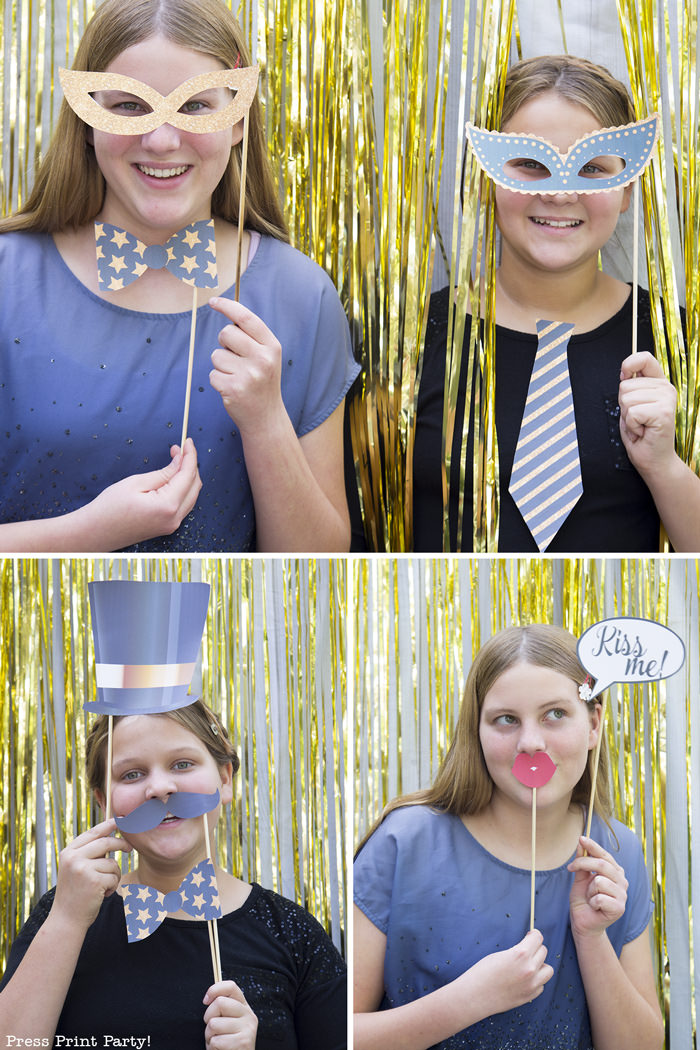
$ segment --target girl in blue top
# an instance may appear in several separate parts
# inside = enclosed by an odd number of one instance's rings
[[[593,752],[600,728],[600,704],[580,698],[586,673],[577,658],[575,638],[555,626],[534,625],[503,630],[482,647],[469,672],[455,736],[432,788],[393,801],[359,850],[354,869],[355,1050],[457,1050],[661,1050],[664,1029],[656,992],[647,927],[653,907],[641,846],[628,828],[609,818],[606,754],[601,755],[590,839],[583,834],[591,786]],[[532,792],[511,773],[517,754],[546,752],[557,767],[549,783],[537,790],[537,816],[535,929],[529,932]]]
[[[156,551],[348,550],[349,530],[342,462],[343,398],[356,373],[346,318],[330,278],[291,246],[269,169],[258,100],[251,103],[240,303],[234,302],[243,122],[205,132],[181,129],[181,120],[222,111],[231,100],[230,88],[216,86],[199,91],[180,108],[177,121],[131,135],[88,126],[64,100],[52,142],[25,207],[0,225],[0,550],[93,551],[130,548]],[[75,70],[124,75],[166,97],[191,78],[250,65],[241,31],[226,4],[217,0],[105,0],[90,23],[76,54]],[[197,337],[187,443],[180,450],[193,289],[166,268],[148,269],[135,281],[106,291],[98,283],[95,222],[116,226],[147,246],[164,246],[192,224],[214,219],[218,286],[199,290]],[[120,121],[153,112],[147,100],[124,91],[89,88],[83,90]],[[124,253],[113,249],[121,280]]]

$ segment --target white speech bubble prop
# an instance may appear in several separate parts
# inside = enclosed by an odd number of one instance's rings
[[[591,699],[616,682],[625,683],[658,681],[674,674],[682,667],[685,659],[685,647],[679,636],[669,628],[655,621],[629,617],[615,617],[598,622],[587,629],[578,641],[578,656],[581,663],[596,681],[592,689]]]
[[[659,681],[672,675],[680,669],[685,659],[685,647],[678,635],[668,627],[651,620],[628,617],[614,617],[596,623],[587,629],[579,640],[577,648],[580,662],[595,680],[590,699],[594,698],[615,682],[626,683]],[[586,828],[586,836],[590,836],[600,754],[607,705],[604,701],[595,754]]]

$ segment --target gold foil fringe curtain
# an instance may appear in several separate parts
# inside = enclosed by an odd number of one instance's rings
[[[459,296],[456,322],[449,333],[443,437],[445,507],[449,506],[453,450],[460,455],[456,497],[463,506],[467,433],[453,435],[465,313],[487,317],[483,338],[475,325],[467,348],[469,377],[476,396],[473,549],[486,552],[497,548],[499,467],[494,415],[493,275],[496,259],[492,208],[470,157],[462,180],[463,128],[467,118],[490,127],[496,120],[512,39],[519,49],[516,0],[345,0],[310,5],[303,0],[245,0],[237,12],[259,65],[269,153],[295,245],[315,258],[332,276],[345,303],[364,373],[348,409],[355,473],[368,547],[380,551],[412,549],[412,458],[424,334],[436,259]],[[679,394],[678,451],[696,470],[699,466],[700,202],[696,0],[616,0],[634,97],[640,113],[659,109],[664,120],[660,155],[643,181],[646,249],[656,351]],[[26,196],[35,165],[46,145],[61,97],[54,84],[57,66],[70,62],[84,24],[94,8],[93,0],[69,0],[60,8],[24,0],[4,0],[0,67],[3,91],[0,131],[3,145],[0,197],[3,212],[15,208]],[[570,8],[556,0],[564,50]],[[437,209],[452,195],[451,220],[439,226]],[[679,302],[687,306],[687,354],[683,347]],[[485,311],[476,292],[481,276],[486,280]],[[445,524],[443,548],[456,547]],[[461,513],[452,530],[461,537]]]
[[[657,685],[614,685],[608,692],[607,733],[610,746],[614,815],[633,829],[643,844],[655,907],[650,926],[658,989],[669,1016],[670,1050],[691,1050],[700,990],[691,947],[700,937],[698,909],[700,851],[697,828],[700,794],[696,774],[700,760],[700,716],[698,712],[700,649],[698,606],[700,563],[681,560],[414,559],[356,561],[352,568],[355,603],[350,647],[356,726],[352,767],[355,787],[355,843],[359,841],[391,798],[430,785],[452,736],[468,669],[478,649],[493,633],[512,624],[556,623],[578,636],[592,623],[611,616],[645,617],[669,625],[687,647],[683,670]]]
[[[657,155],[642,183],[648,276],[652,303],[652,322],[657,353],[679,394],[676,436],[678,454],[698,471],[700,467],[700,446],[698,381],[700,360],[700,179],[697,172],[700,147],[700,79],[697,63],[700,40],[696,0],[683,4],[656,4],[642,0],[616,0],[635,107],[640,116],[657,111],[661,114],[662,132]],[[686,302],[687,348],[684,343],[678,296]]]
[[[470,314],[474,321],[470,328],[466,390],[474,393],[473,472],[473,551],[497,550],[499,504],[497,436],[495,422],[495,284],[496,252],[494,200],[487,180],[483,178],[472,151],[466,155],[465,177],[454,181],[462,190],[461,209],[455,208],[452,255],[449,286],[456,289],[456,312],[449,317],[447,340],[442,447],[444,523],[443,550],[461,549],[470,413],[464,411],[457,490],[451,471],[455,432],[455,418],[463,356],[466,315]],[[471,90],[459,112],[480,127],[496,128],[500,113],[515,12],[515,0],[505,3],[483,5],[477,12],[477,32],[471,42],[465,36],[461,84],[469,83],[467,72],[471,67]],[[455,542],[451,540],[450,504],[456,498],[458,509]],[[460,236],[456,236],[460,209],[462,216]],[[478,48],[470,54],[467,44]],[[486,295],[482,302],[482,285]]]
[[[341,950],[345,943],[345,687],[346,566],[341,561],[232,560],[172,561],[148,559],[140,561],[8,560],[0,563],[0,870],[0,971],[10,944],[37,897],[56,882],[57,856],[65,844],[99,818],[85,783],[84,760],[87,720],[82,703],[95,694],[94,657],[87,592],[90,579],[201,579],[212,586],[200,663],[191,689],[222,716],[241,761],[233,804],[219,823],[218,857],[224,867],[248,881],[257,881],[306,907],[324,926]]]

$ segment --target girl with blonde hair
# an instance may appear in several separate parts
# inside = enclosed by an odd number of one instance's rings
[[[215,551],[274,550],[345,551],[349,532],[342,463],[343,398],[357,372],[345,316],[331,280],[313,262],[292,248],[271,177],[257,96],[250,108],[240,302],[234,302],[244,121],[206,131],[183,129],[183,121],[217,115],[231,99],[231,89],[206,82],[208,74],[250,65],[241,30],[223,0],[105,0],[88,25],[75,57],[74,71],[126,76],[165,97],[194,77],[205,77],[205,87],[181,106],[178,121],[133,134],[112,131],[111,118],[142,117],[153,111],[141,95],[83,84],[84,106],[98,102],[105,112],[99,127],[84,122],[64,99],[54,136],[29,198],[18,213],[0,222],[0,314],[3,382],[0,391],[5,436],[0,457],[2,483],[0,545],[5,550],[116,550]],[[126,233],[160,259],[181,234],[187,241],[194,225],[214,219],[216,285],[199,291],[196,346],[187,442],[180,450],[193,290],[159,260],[129,283],[123,280]],[[120,239],[107,245],[117,277],[106,289],[99,279],[95,240],[108,224]]]
[[[640,845],[630,830],[609,816],[606,751],[602,742],[590,837],[584,834],[592,782],[593,755],[600,729],[600,704],[585,699],[586,671],[578,661],[574,636],[551,625],[533,625],[500,631],[481,648],[469,670],[455,735],[432,788],[392,801],[360,847],[354,866],[354,1026],[356,1050],[501,1050],[504,1046],[536,1050],[661,1050],[663,1025],[656,994],[647,928],[652,910],[649,882]],[[536,790],[537,821],[535,929],[528,930],[530,914],[532,792],[511,771],[518,755],[546,753],[557,768],[548,783]]]

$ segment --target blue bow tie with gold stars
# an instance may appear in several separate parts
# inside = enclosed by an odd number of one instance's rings
[[[214,220],[202,220],[187,226],[176,233],[163,245],[146,245],[128,232],[105,222],[95,222],[95,233],[99,288],[106,291],[119,291],[138,279],[148,269],[166,269],[185,283],[205,288],[214,288],[218,284]]]
[[[220,917],[221,913],[215,870],[211,859],[207,858],[192,869],[185,878],[178,889],[164,894],[149,886],[137,884],[127,884],[124,888],[124,909],[129,943],[147,938],[159,927],[169,912],[183,911],[195,918],[208,921]]]

